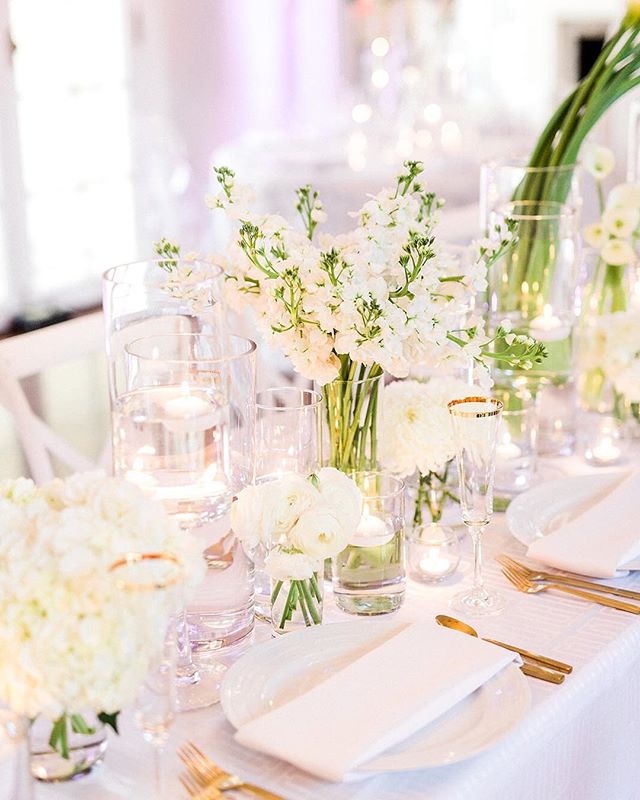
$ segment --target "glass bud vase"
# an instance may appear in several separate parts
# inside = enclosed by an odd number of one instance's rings
[[[31,773],[37,780],[45,782],[59,782],[73,779],[90,773],[94,767],[102,762],[108,745],[107,732],[104,724],[99,720],[94,712],[85,712],[81,714],[68,715],[66,722],[66,735],[68,758],[63,755],[60,748],[55,750],[51,744],[54,723],[45,717],[39,716],[32,725],[30,737],[31,745]]]
[[[350,376],[348,379],[337,379],[321,388],[324,399],[328,449],[327,457],[329,465],[345,472],[376,470],[378,463],[378,433],[383,405],[384,376],[380,368],[376,366],[369,368],[363,365],[353,363],[348,371]]]
[[[322,623],[324,599],[324,585],[322,577],[322,562],[318,562],[311,577],[300,579],[289,578],[278,580],[272,578],[271,583],[272,590],[271,599],[271,621],[273,634],[276,636]]]

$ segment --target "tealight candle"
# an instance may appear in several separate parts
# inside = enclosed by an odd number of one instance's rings
[[[211,404],[199,397],[188,392],[168,400],[164,404],[164,411],[170,418],[183,419],[197,417],[211,412]]]
[[[541,315],[532,319],[529,326],[532,336],[543,342],[559,341],[566,338],[570,333],[570,326],[562,321],[558,316],[554,315],[551,306],[546,304]]]
[[[613,439],[609,436],[604,435],[592,449],[592,454],[593,460],[600,464],[605,464],[614,463],[620,458],[621,452],[620,448],[614,444]]]
[[[506,460],[512,460],[521,457],[521,450],[519,446],[512,442],[508,434],[507,434],[502,442],[496,446],[496,454],[499,459]]]
[[[583,436],[584,447],[583,454],[586,461],[597,466],[606,466],[613,465],[621,461],[625,455],[624,444],[621,438],[622,434],[620,422],[612,417],[597,417],[586,420],[585,429]]]
[[[361,519],[354,536],[350,544],[357,546],[364,547],[382,546],[388,543],[393,537],[393,532],[389,532],[386,523],[379,517],[370,513],[368,505],[365,503]]]
[[[420,582],[427,583],[437,583],[457,570],[460,559],[459,545],[457,535],[453,529],[436,523],[431,524],[416,528],[407,536],[408,561],[410,577]]]

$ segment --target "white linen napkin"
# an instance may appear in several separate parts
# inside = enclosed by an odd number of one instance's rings
[[[348,773],[353,769],[414,733],[450,709],[518,657],[507,651],[464,634],[440,627],[434,622],[421,622],[402,627],[399,632],[302,695],[240,727],[234,738],[241,744],[285,760],[310,773],[332,782],[367,777]]]
[[[610,488],[607,493],[570,521],[531,544],[526,554],[533,559],[563,570],[597,578],[613,578],[619,569],[624,569],[625,564],[640,555],[640,525],[638,517],[640,494],[640,471],[635,471],[627,474]]]

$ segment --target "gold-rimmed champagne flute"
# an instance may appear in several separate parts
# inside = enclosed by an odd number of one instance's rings
[[[177,709],[177,688],[176,675],[178,654],[177,641],[177,621],[183,602],[184,569],[180,560],[173,554],[162,552],[158,553],[128,553],[111,565],[110,572],[116,581],[117,595],[121,610],[121,646],[128,648],[134,666],[139,666],[140,683],[135,693],[134,705],[134,719],[145,740],[154,747],[154,762],[155,796],[160,800],[169,797],[164,784],[163,765],[163,753]]]
[[[459,479],[460,501],[463,521],[468,528],[472,539],[474,568],[472,587],[457,594],[452,598],[451,606],[454,610],[476,616],[496,614],[504,608],[505,598],[498,593],[487,589],[484,583],[482,564],[482,536],[493,515],[493,487],[495,467],[495,455],[503,403],[493,398],[472,396],[451,401],[448,406],[453,428]]]

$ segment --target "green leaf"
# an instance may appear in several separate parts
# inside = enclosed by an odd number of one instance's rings
[[[100,712],[97,716],[98,720],[104,724],[110,726],[114,731],[117,735],[119,733],[118,728],[118,718],[120,711],[113,712],[115,713]]]
[[[67,723],[67,715],[63,714],[53,723],[49,741],[50,747],[61,755],[65,759],[69,758]]]
[[[90,735],[95,734],[95,728],[89,726],[84,718],[81,714],[72,714],[70,717],[72,731],[77,734]]]

